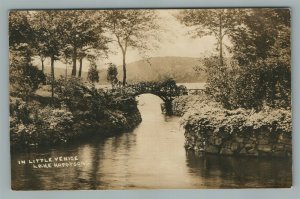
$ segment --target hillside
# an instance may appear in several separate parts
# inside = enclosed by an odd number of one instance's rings
[[[195,82],[206,82],[206,74],[196,74],[193,67],[199,64],[200,62],[198,58],[182,57],[154,57],[147,60],[142,60],[130,63],[127,64],[127,80],[129,83],[143,81],[157,81],[167,77],[172,77],[178,82],[184,82],[188,83]],[[122,80],[123,71],[122,70],[122,66],[118,66],[118,73],[119,71],[118,79]],[[106,79],[106,71],[100,71],[102,79]]]
[[[127,81],[130,83],[142,81],[158,81],[162,79],[167,77],[171,77],[175,79],[179,83],[180,83],[206,82],[206,74],[199,74],[195,73],[193,67],[200,64],[199,58],[183,57],[154,57],[147,60],[142,60],[130,63],[127,64]],[[100,69],[100,84],[107,84],[106,77],[106,69]],[[55,76],[58,77],[61,75],[65,76],[65,69],[59,68],[55,68]],[[118,79],[122,80],[123,73],[122,70],[122,66],[118,66]],[[87,72],[83,71],[81,76],[86,80],[87,76]],[[46,73],[50,73],[49,67],[46,67]],[[72,74],[71,73],[71,69],[68,69],[68,75]]]

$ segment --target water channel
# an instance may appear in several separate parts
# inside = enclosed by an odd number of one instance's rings
[[[291,185],[291,159],[265,158],[233,157],[223,157],[212,155],[198,156],[191,152],[187,152],[184,147],[184,133],[180,126],[178,117],[167,117],[162,114],[160,108],[161,99],[151,94],[138,95],[139,107],[143,120],[141,124],[131,132],[125,133],[118,136],[105,139],[94,139],[62,147],[54,147],[50,149],[41,149],[28,152],[12,153],[12,188],[24,190],[31,189],[125,189],[152,189],[161,188],[166,189],[181,188],[232,188],[255,187],[285,187]],[[32,160],[38,158],[61,157],[77,157],[82,164],[78,166],[51,168],[34,168],[32,164],[19,164],[19,160]]]

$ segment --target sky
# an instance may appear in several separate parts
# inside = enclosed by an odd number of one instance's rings
[[[159,46],[154,50],[147,52],[147,57],[159,57],[172,56],[189,57],[193,57],[197,58],[202,57],[216,51],[216,39],[211,36],[206,36],[202,38],[192,38],[187,33],[189,29],[178,21],[173,15],[180,11],[178,10],[169,10],[163,9],[161,10],[157,10],[160,19],[161,26],[163,27],[163,31],[159,33],[160,39]],[[99,59],[97,65],[100,70],[107,67],[109,62],[118,65],[122,65],[122,56],[121,51],[116,44],[112,49],[114,49],[115,53],[109,55],[108,59]],[[126,62],[129,63],[140,60],[145,58],[144,56],[140,55],[138,51],[129,47],[128,49],[126,57]],[[83,71],[88,71],[89,65],[89,61],[83,60]],[[58,61],[55,64],[55,66],[61,68],[66,68],[65,64]],[[46,60],[45,65],[50,65],[50,60]],[[39,60],[33,61],[38,64]],[[71,69],[71,64],[67,67]]]
[[[214,37],[210,36],[205,37],[201,38],[193,39],[187,34],[188,28],[180,23],[176,18],[171,15],[175,14],[179,10],[158,10],[159,16],[161,17],[161,21],[164,31],[160,35],[161,39],[159,48],[154,51],[148,53],[150,57],[178,56],[185,57],[197,57],[202,56],[211,52],[215,49],[215,45],[216,41]],[[128,62],[136,61],[142,59],[136,50],[129,49],[127,58]],[[122,56],[120,52],[116,55],[111,57],[111,61],[121,65]]]
[[[207,37],[193,39],[190,35],[187,34],[188,28],[180,23],[173,15],[179,10],[158,10],[159,15],[162,19],[161,21],[164,31],[160,35],[161,39],[160,43],[159,48],[153,51],[148,52],[148,56],[153,57],[175,56],[188,57],[200,57],[204,55],[209,54],[215,50],[216,39],[211,36],[205,36]],[[142,59],[144,58],[139,55],[138,51],[129,48],[127,57],[128,63]],[[118,48],[119,52],[117,55],[111,55],[110,60],[118,65],[122,63],[122,56],[120,51]]]

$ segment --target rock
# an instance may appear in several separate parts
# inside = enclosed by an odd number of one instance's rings
[[[285,137],[283,138],[278,140],[279,143],[286,144],[291,144],[292,140],[289,138]]]
[[[206,146],[205,152],[209,153],[218,154],[219,152],[219,148],[213,145],[210,145]]]
[[[271,152],[272,151],[272,147],[269,145],[258,145],[257,149],[259,150],[257,151],[267,152]]]
[[[222,148],[220,151],[220,154],[225,155],[232,155],[233,153],[230,149],[226,148]]]
[[[251,143],[247,143],[245,146],[245,147],[247,150],[255,148],[255,145]]]
[[[262,138],[264,139],[260,139],[258,142],[258,144],[265,145],[269,144],[269,140],[266,138]]]
[[[247,151],[248,153],[248,154],[257,156],[258,155],[258,151],[255,149],[251,149]]]
[[[244,148],[238,153],[242,155],[248,154],[247,153],[247,152],[245,148]]]
[[[243,143],[244,142],[244,138],[240,137],[236,137],[236,141],[239,143]]]
[[[284,149],[284,145],[282,144],[276,144],[275,147],[276,150],[280,151]]]
[[[233,152],[237,150],[238,148],[238,143],[233,142],[230,147],[231,151],[233,151]]]
[[[214,144],[218,146],[222,144],[222,139],[221,138],[217,138],[217,140],[216,138]]]

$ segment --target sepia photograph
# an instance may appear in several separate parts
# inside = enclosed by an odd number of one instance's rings
[[[262,188],[292,188],[292,118],[291,87],[291,12],[289,8],[206,8],[184,9],[127,9],[9,10],[9,108],[11,167],[11,190],[121,190],[150,189],[225,189]]]

